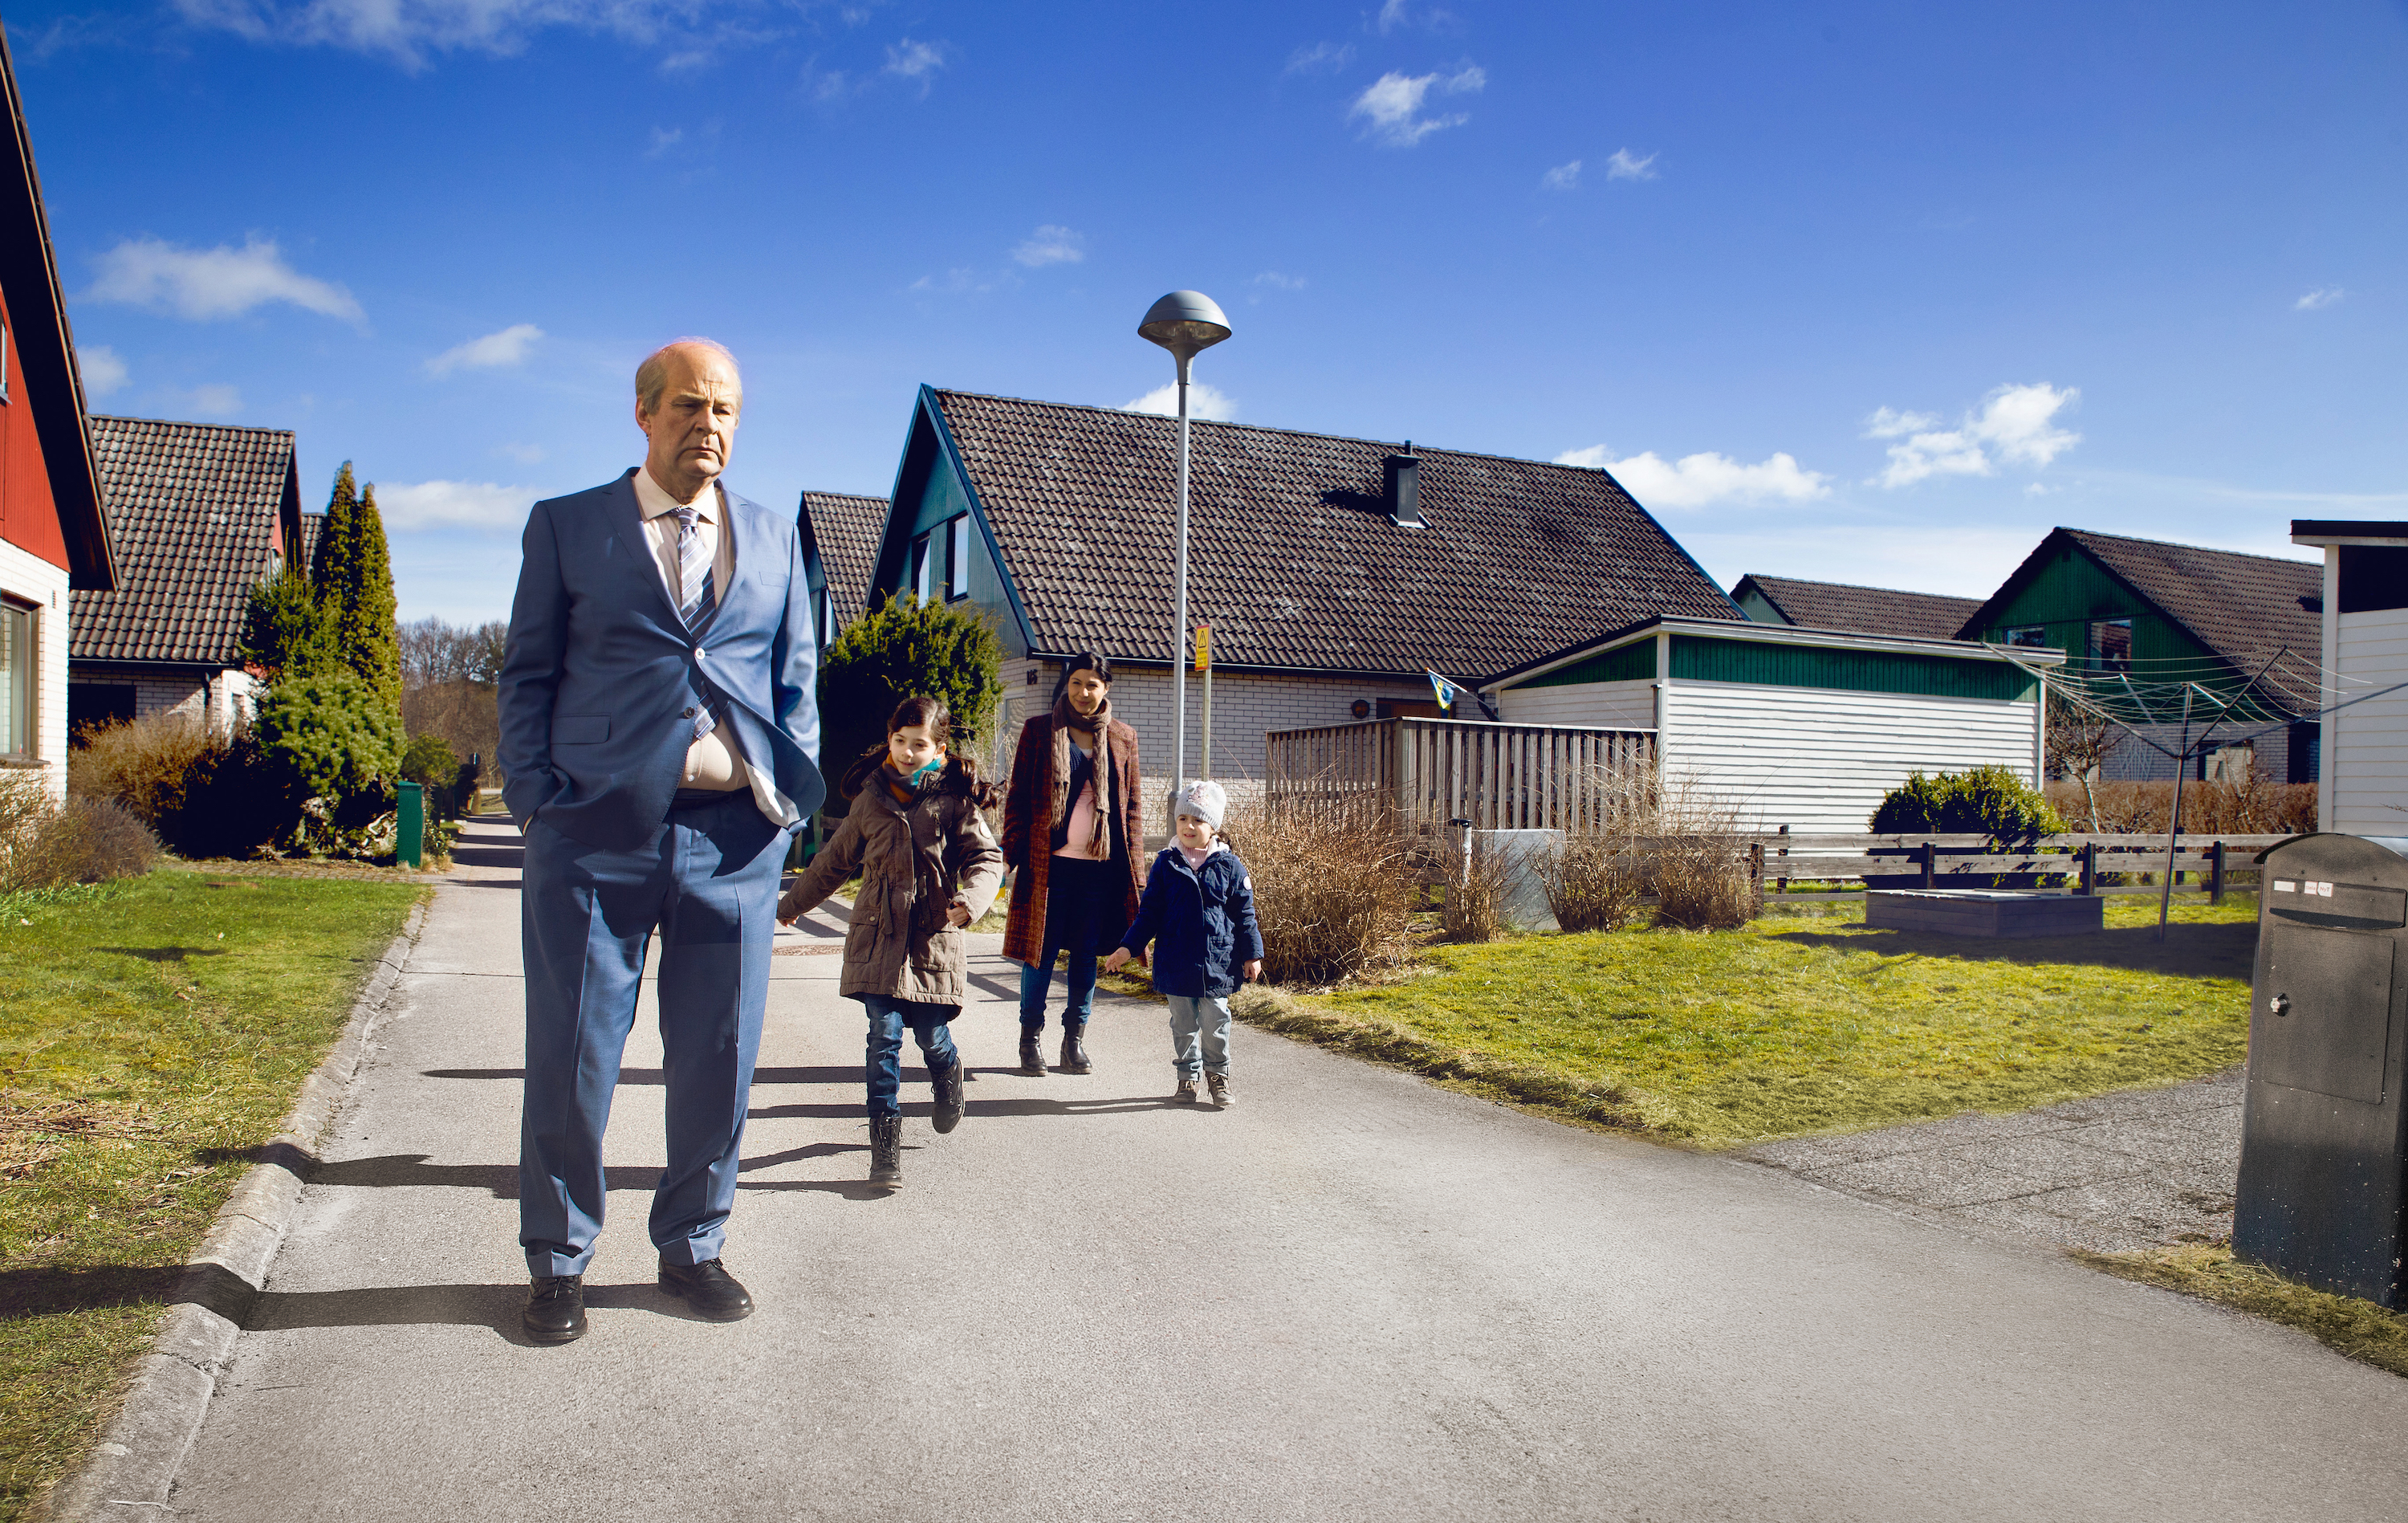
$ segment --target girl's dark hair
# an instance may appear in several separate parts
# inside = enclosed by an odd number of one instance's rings
[[[1091,650],[1075,654],[1064,666],[1057,678],[1054,692],[1054,701],[1058,703],[1066,694],[1070,676],[1081,670],[1093,670],[1098,680],[1109,687],[1114,679],[1111,665],[1107,657]]]
[[[901,701],[891,713],[884,731],[888,738],[904,727],[925,726],[933,739],[949,747],[953,735],[951,711],[941,698],[917,694]],[[965,754],[951,756],[938,785],[949,791],[966,793],[983,807],[992,807],[987,796],[996,793],[993,785],[980,781],[974,758]],[[887,745],[883,740],[864,753],[846,771],[838,786],[842,797],[853,797],[883,764],[887,755]]]

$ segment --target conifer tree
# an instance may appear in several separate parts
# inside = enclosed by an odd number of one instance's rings
[[[334,622],[303,567],[289,564],[280,573],[251,588],[239,643],[241,658],[253,674],[272,683],[290,676],[317,674],[342,665],[335,636]]]
[[[322,597],[340,583],[339,565],[348,555],[357,498],[351,461],[345,461],[339,468],[308,575]]]
[[[350,516],[350,533],[341,582],[337,637],[346,663],[385,701],[398,707],[402,689],[400,652],[395,617],[396,605],[387,542],[371,483],[363,491]]]

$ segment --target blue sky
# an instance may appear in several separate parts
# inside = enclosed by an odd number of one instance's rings
[[[5,11],[95,409],[295,428],[308,502],[349,457],[386,505],[404,617],[504,614],[526,504],[601,481],[639,458],[627,378],[651,346],[682,333],[718,337],[743,361],[748,400],[729,484],[779,506],[804,487],[885,492],[919,382],[1105,406],[1131,404],[1168,380],[1168,359],[1132,332],[1154,295],[1193,285],[1228,308],[1237,337],[1197,362],[1222,409],[1240,421],[1610,467],[1724,584],[1755,571],[1983,596],[2056,524],[2287,554],[2289,517],[2408,516],[2408,5],[2113,6],[1226,5],[1211,7],[623,0],[180,0],[113,6],[50,0]]]

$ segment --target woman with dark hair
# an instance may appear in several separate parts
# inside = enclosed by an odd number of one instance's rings
[[[1092,1008],[1097,955],[1111,949],[1136,915],[1140,890],[1142,802],[1136,732],[1111,712],[1111,667],[1106,658],[1089,651],[1072,657],[1060,674],[1051,712],[1030,720],[1021,733],[1007,790],[1001,847],[1013,877],[1004,955],[1022,964],[1020,1070],[1034,1076],[1046,1072],[1039,1042],[1056,956],[1068,952],[1068,984],[1059,1067],[1067,1073],[1092,1071],[1082,1037]]]

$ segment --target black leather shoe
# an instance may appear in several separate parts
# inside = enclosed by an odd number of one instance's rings
[[[690,1266],[680,1266],[664,1262],[659,1265],[658,1279],[661,1288],[686,1300],[693,1311],[707,1320],[728,1323],[752,1315],[755,1304],[742,1285],[725,1271],[719,1258]]]
[[[1040,1047],[1040,1039],[1038,1030],[1024,1027],[1020,1046],[1020,1071],[1025,1076],[1044,1076],[1047,1071]]]
[[[901,1117],[897,1116],[871,1117],[869,1124],[871,1139],[871,1167],[868,1183],[874,1186],[890,1189],[898,1187],[902,1183],[899,1156]]]
[[[1084,1022],[1074,1024],[1065,1021],[1060,1057],[1060,1068],[1063,1072],[1082,1075],[1092,1072],[1092,1066],[1083,1044]]]
[[[558,1344],[573,1341],[585,1334],[588,1325],[583,1300],[581,1275],[534,1276],[528,1300],[523,1311],[523,1326],[529,1340],[538,1344]]]
[[[952,1067],[942,1074],[932,1077],[934,1099],[932,1128],[939,1134],[948,1133],[959,1124],[966,1108],[963,1087],[966,1064],[958,1056]]]

